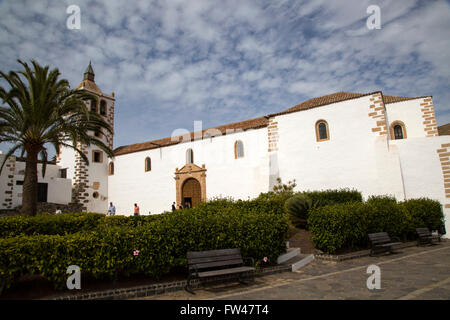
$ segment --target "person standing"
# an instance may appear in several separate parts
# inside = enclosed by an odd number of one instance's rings
[[[134,207],[134,216],[139,216],[139,207],[135,202]]]
[[[173,202],[172,207],[172,212],[176,211],[176,206],[175,202]]]
[[[108,209],[108,213],[110,216],[114,216],[116,211],[116,209],[112,202],[110,202],[110,205]]]

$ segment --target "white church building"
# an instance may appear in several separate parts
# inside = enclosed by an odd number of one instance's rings
[[[139,205],[141,214],[155,214],[170,210],[173,202],[179,206],[188,203],[192,206],[215,197],[231,197],[235,199],[249,199],[271,190],[279,177],[284,182],[296,180],[296,191],[347,188],[360,190],[365,198],[371,195],[394,195],[398,201],[425,196],[442,202],[446,219],[446,229],[450,231],[450,135],[439,136],[431,96],[417,97],[399,97],[386,95],[379,91],[368,93],[340,92],[308,100],[290,108],[257,118],[203,130],[198,122],[194,123],[194,131],[177,129],[170,137],[115,148],[115,159],[110,159],[95,147],[81,147],[90,160],[88,166],[71,150],[65,149],[58,155],[46,178],[39,177],[41,183],[48,183],[47,201],[58,203],[81,202],[87,211],[106,213],[109,202],[114,202],[117,214],[132,215],[134,203]],[[1,208],[5,209],[20,205],[21,186],[15,182],[23,178],[23,166],[18,159],[10,158],[11,164],[2,172],[0,182]],[[88,102],[88,107],[102,115],[114,128],[114,93],[108,94],[102,92],[95,82],[94,72],[90,64],[78,89],[97,95],[98,102]],[[113,135],[97,133],[112,149]]]

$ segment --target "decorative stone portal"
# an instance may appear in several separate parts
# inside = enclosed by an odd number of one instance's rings
[[[201,202],[206,200],[206,169],[204,163],[201,168],[194,164],[188,164],[180,169],[176,168],[175,174],[176,186],[176,199],[177,207],[182,206],[184,207],[185,202],[189,202],[191,206],[195,206]]]

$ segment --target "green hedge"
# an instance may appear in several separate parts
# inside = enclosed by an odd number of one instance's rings
[[[441,204],[437,201],[426,198],[410,200],[399,203],[388,197],[374,197],[365,203],[354,202],[321,207],[312,209],[309,214],[308,225],[311,232],[312,240],[316,248],[328,253],[335,253],[338,249],[349,248],[357,248],[368,247],[368,233],[381,232],[387,232],[391,236],[395,236],[405,239],[416,239],[415,228],[420,227],[427,227],[433,230],[438,229],[440,225],[444,223],[444,217]]]
[[[64,213],[66,214],[50,215],[39,215],[32,217],[21,215],[3,218],[0,218],[0,237],[10,237],[22,235],[36,235],[40,234],[53,235],[61,235],[85,231],[94,230],[104,215],[95,213]]]
[[[353,189],[343,188],[345,189],[330,189],[319,191],[306,191],[302,193],[308,196],[316,206],[320,206],[331,205],[340,203],[353,202],[363,202],[362,194],[358,191]]]
[[[244,213],[235,208],[221,212],[202,211],[193,209],[163,215],[140,226],[114,226],[106,224],[100,224],[95,231],[87,231],[64,235],[50,235],[20,236],[0,239],[0,277],[9,284],[24,274],[40,274],[54,282],[57,287],[64,287],[67,277],[66,270],[69,265],[78,265],[82,271],[98,279],[112,278],[117,270],[123,275],[144,274],[158,277],[170,271],[173,266],[186,266],[186,252],[192,250],[205,250],[235,247],[240,247],[244,256],[250,256],[257,260],[267,257],[273,262],[284,251],[288,224],[285,215],[272,214]],[[134,250],[139,250],[139,256],[133,256]]]

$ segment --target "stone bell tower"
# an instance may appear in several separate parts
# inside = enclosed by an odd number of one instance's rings
[[[79,145],[79,149],[86,155],[89,161],[89,165],[85,163],[81,157],[75,151],[65,147],[57,157],[57,162],[63,169],[66,169],[67,178],[72,179],[72,202],[81,203],[84,211],[93,212],[106,213],[108,206],[108,170],[109,160],[107,156],[101,149],[94,145],[89,146],[83,145]],[[95,76],[93,68],[90,62],[84,73],[82,82],[78,85],[77,89],[87,91],[91,94],[96,96],[98,100],[87,101],[86,104],[90,111],[100,114],[109,124],[114,130],[114,106],[115,100],[113,92],[109,95],[102,92],[95,82]],[[89,132],[88,134],[96,137],[104,142],[108,147],[113,148],[113,133],[98,131],[96,132]]]

